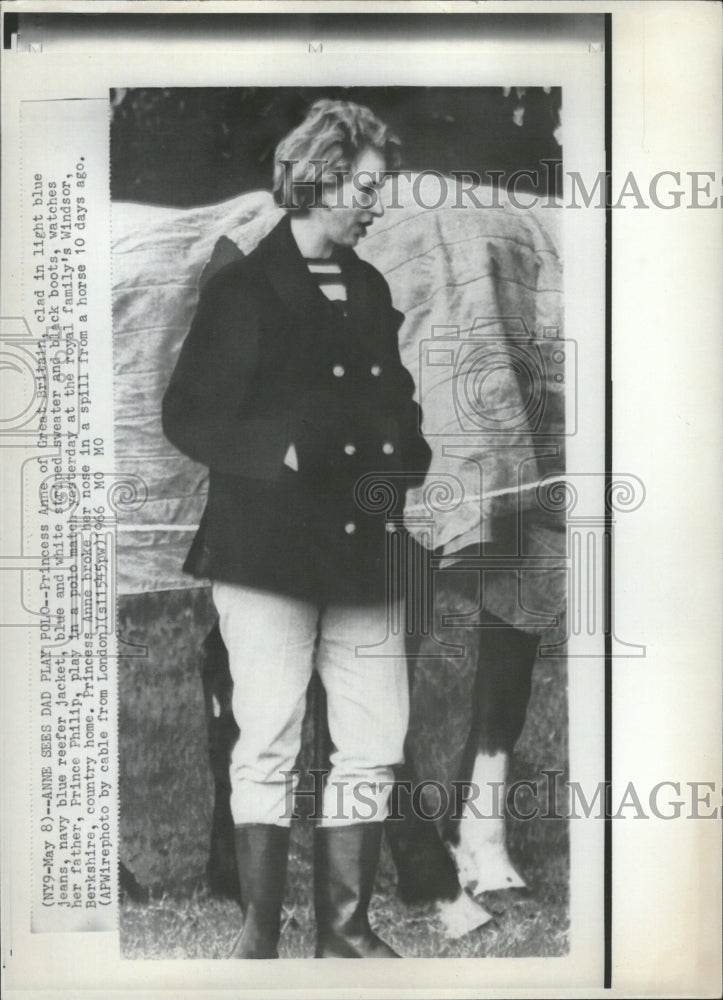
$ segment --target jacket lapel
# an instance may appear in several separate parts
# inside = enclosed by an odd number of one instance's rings
[[[327,301],[311,275],[291,232],[289,215],[285,215],[277,225],[258,246],[257,251],[269,280],[277,294],[292,314],[304,320],[306,324],[325,324],[328,318]]]
[[[355,252],[347,248],[340,248],[337,253],[338,260],[342,267],[347,289],[347,308],[348,314],[352,319],[366,314],[369,305],[368,298],[368,284],[364,277],[363,268]]]
[[[265,271],[276,293],[292,314],[304,320],[305,324],[328,327],[333,317],[328,301],[311,275],[292,234],[289,215],[285,215],[259,245],[256,251],[261,259]],[[355,252],[349,248],[340,248],[336,255],[342,267],[347,287],[348,312],[352,319],[365,316],[370,308],[368,287],[363,268]]]

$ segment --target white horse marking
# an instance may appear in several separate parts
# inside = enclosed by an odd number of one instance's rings
[[[473,790],[480,794],[465,804],[459,826],[460,839],[458,844],[450,844],[449,849],[457,868],[461,886],[477,894],[511,888],[525,888],[526,884],[514,867],[508,855],[506,843],[504,810],[505,790],[508,768],[508,755],[501,751],[493,755],[477,754],[471,781]]]

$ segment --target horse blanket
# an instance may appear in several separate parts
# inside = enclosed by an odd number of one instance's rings
[[[434,554],[440,566],[448,566],[476,544],[495,539],[497,526],[517,520],[520,563],[485,574],[484,608],[504,620],[532,632],[542,633],[565,609],[565,524],[540,500],[542,488],[564,474],[565,390],[573,359],[564,337],[560,209],[549,204],[528,211],[512,206],[502,191],[479,188],[473,201],[450,179],[440,197],[439,177],[396,178],[392,204],[356,250],[386,276],[394,304],[406,317],[399,334],[402,359],[416,381],[416,395],[423,408],[423,431],[434,453],[426,482],[407,494],[406,525]],[[113,203],[113,304],[116,472],[143,481],[144,502],[124,515],[118,527],[118,583],[120,594],[198,586],[198,582],[181,574],[181,567],[204,507],[207,471],[175,451],[162,434],[160,414],[162,397],[194,312],[203,272],[219,241],[247,254],[277,222],[281,212],[268,192],[252,192],[216,205],[179,209],[124,203]]]

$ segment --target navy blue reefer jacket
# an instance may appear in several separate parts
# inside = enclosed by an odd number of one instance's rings
[[[298,249],[286,215],[249,255],[222,267],[203,287],[198,308],[163,401],[163,428],[168,439],[186,455],[210,469],[207,507],[183,569],[198,577],[249,585],[323,602],[360,603],[384,600],[389,593],[387,568],[393,535],[404,532],[399,525],[406,489],[423,481],[431,453],[421,434],[421,411],[413,399],[414,381],[400,361],[397,334],[403,315],[393,308],[387,283],[379,272],[348,248],[337,251],[348,292],[346,317],[336,310],[319,289]],[[292,442],[298,455],[298,472],[283,463]]]

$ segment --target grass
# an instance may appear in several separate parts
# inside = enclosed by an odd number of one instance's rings
[[[204,884],[214,790],[207,758],[205,723],[199,668],[199,646],[215,617],[207,590],[133,596],[121,599],[118,628],[130,654],[120,659],[120,727],[121,860],[150,894],[147,902],[121,901],[121,953],[127,958],[225,958],[242,922],[238,904],[211,896]],[[557,956],[567,952],[569,864],[567,826],[563,821],[508,821],[509,853],[530,887],[528,896],[509,892],[484,895],[481,901],[497,919],[455,942],[445,938],[432,906],[405,906],[396,899],[394,868],[385,845],[370,916],[376,929],[405,957]],[[537,663],[527,721],[513,761],[511,778],[539,780],[541,768],[567,769],[566,669],[563,660],[549,659]],[[314,955],[310,823],[301,820],[293,829],[280,952],[283,958]],[[469,674],[469,664],[446,663],[447,687],[452,721],[430,752],[444,781],[453,771],[457,747],[444,751],[452,731],[463,732],[465,699],[460,697]],[[521,793],[517,801],[522,810],[528,808]]]

